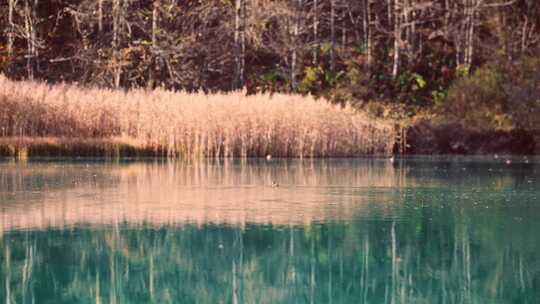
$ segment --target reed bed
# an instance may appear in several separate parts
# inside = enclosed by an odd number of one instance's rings
[[[263,157],[269,155],[277,157],[349,157],[391,153],[395,140],[394,128],[390,123],[372,119],[348,106],[342,107],[308,97],[278,94],[245,96],[244,92],[210,94],[177,92],[162,90],[133,90],[127,91],[79,87],[67,84],[49,85],[44,83],[25,81],[21,82],[11,81],[0,74],[0,155],[47,155],[65,154],[72,156],[92,154],[121,156],[156,155],[175,157]]]

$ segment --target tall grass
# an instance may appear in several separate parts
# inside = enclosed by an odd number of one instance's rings
[[[96,142],[103,139],[128,143],[132,147],[158,155],[194,157],[252,157],[270,155],[281,157],[342,157],[391,153],[395,136],[392,124],[371,119],[349,107],[341,107],[308,97],[285,95],[264,95],[246,96],[242,92],[211,94],[194,94],[161,90],[150,91],[140,90],[125,91],[79,87],[65,84],[53,85],[30,81],[19,82],[11,81],[0,75],[0,138],[31,138],[24,141],[32,143],[32,138],[48,138],[66,145],[84,142]]]

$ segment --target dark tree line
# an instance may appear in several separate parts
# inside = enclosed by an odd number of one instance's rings
[[[526,56],[538,56],[540,39],[540,3],[535,0],[217,0],[0,0],[0,72],[14,79],[44,79],[51,82],[66,81],[110,87],[163,87],[188,90],[227,91],[245,87],[249,92],[268,91],[294,92],[328,96],[335,100],[393,100],[408,104],[431,105],[444,98],[447,90],[453,81],[488,62],[513,61]]]

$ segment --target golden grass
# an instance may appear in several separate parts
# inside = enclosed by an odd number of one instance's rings
[[[71,156],[89,156],[95,153],[99,156],[112,154],[120,156],[157,155],[176,157],[256,157],[270,155],[281,157],[347,157],[391,153],[395,137],[393,126],[388,123],[371,119],[349,107],[334,106],[323,100],[315,100],[309,97],[276,94],[247,96],[243,92],[211,94],[177,92],[161,90],[150,91],[140,90],[125,91],[80,87],[64,84],[50,86],[44,83],[26,81],[22,82],[11,81],[0,74],[0,139],[0,155],[24,154],[50,156],[62,155]]]

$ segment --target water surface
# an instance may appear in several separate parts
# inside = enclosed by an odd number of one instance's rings
[[[540,163],[536,160],[514,159],[510,165],[503,160],[482,158],[450,159],[415,158],[393,162],[386,160],[290,160],[180,163],[176,162],[90,162],[86,161],[42,162],[0,162],[0,303],[12,303],[540,303],[540,236]]]

